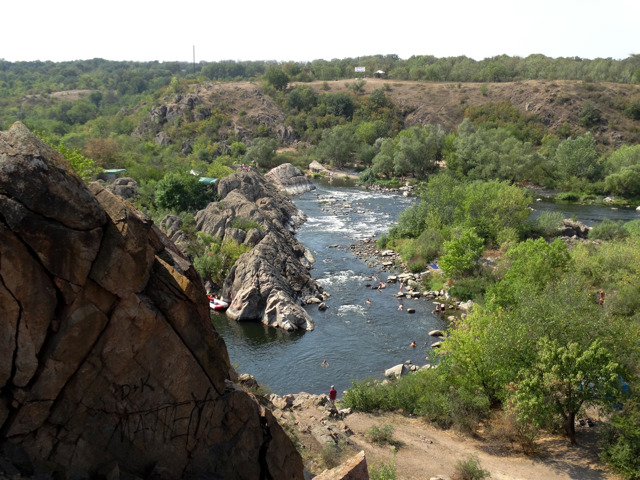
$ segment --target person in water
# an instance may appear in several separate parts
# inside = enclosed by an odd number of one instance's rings
[[[326,358],[321,364],[322,367],[328,367],[329,365],[327,361],[326,362]]]

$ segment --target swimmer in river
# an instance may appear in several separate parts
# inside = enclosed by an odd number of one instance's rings
[[[322,367],[328,367],[329,365],[327,361],[326,362],[326,358],[321,364]]]
[[[412,347],[416,347],[416,342],[414,341],[412,341],[410,345]]]
[[[371,301],[368,299],[366,299],[366,304],[371,304]]]

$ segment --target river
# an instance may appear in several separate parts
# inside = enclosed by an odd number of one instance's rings
[[[308,221],[298,230],[297,237],[315,256],[316,262],[312,274],[332,296],[327,301],[328,309],[322,313],[316,306],[309,306],[308,311],[316,323],[315,331],[291,333],[257,323],[239,323],[212,312],[213,323],[226,342],[231,361],[239,373],[249,373],[270,391],[280,395],[299,392],[326,393],[333,384],[339,392],[350,387],[352,380],[370,377],[381,378],[385,369],[408,360],[417,365],[424,365],[427,347],[437,339],[427,336],[430,330],[446,328],[447,324],[438,316],[432,314],[433,304],[425,299],[404,301],[405,311],[398,310],[398,300],[392,295],[399,290],[394,284],[381,291],[371,290],[372,277],[385,281],[388,274],[367,266],[364,261],[352,255],[348,248],[351,244],[369,237],[376,237],[388,230],[399,214],[417,200],[396,194],[369,192],[354,188],[331,185],[317,185],[317,190],[295,197],[294,202],[307,215]],[[602,207],[558,204],[545,201],[534,203],[534,216],[545,210],[558,210],[590,225],[596,224],[605,218],[628,220],[640,218],[640,213],[630,209],[615,210]],[[416,308],[414,314],[406,313],[408,307]],[[410,345],[412,340],[418,344],[414,349]],[[329,364],[325,367],[321,365],[324,360]]]

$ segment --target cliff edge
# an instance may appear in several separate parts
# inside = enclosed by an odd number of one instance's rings
[[[95,183],[86,188],[61,154],[43,143],[23,125],[17,122],[7,132],[0,132],[0,388],[0,446],[3,452],[21,451],[33,459],[25,476],[62,470],[67,478],[89,478],[106,469],[126,473],[126,478],[219,478],[223,479],[304,478],[301,458],[270,412],[230,381],[230,364],[225,344],[211,325],[207,300],[200,278],[191,265],[151,221],[131,205]]]

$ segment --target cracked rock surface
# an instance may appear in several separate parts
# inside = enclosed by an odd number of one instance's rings
[[[208,304],[202,282],[192,266],[149,219],[124,200],[95,183],[86,188],[61,154],[44,144],[19,122],[0,134],[0,446],[3,451],[19,451],[33,459],[32,465],[57,465],[71,478],[90,478],[109,466],[132,478],[191,478],[213,473],[215,479],[303,478],[301,458],[270,412],[229,381],[231,369],[226,346],[211,325]]]

